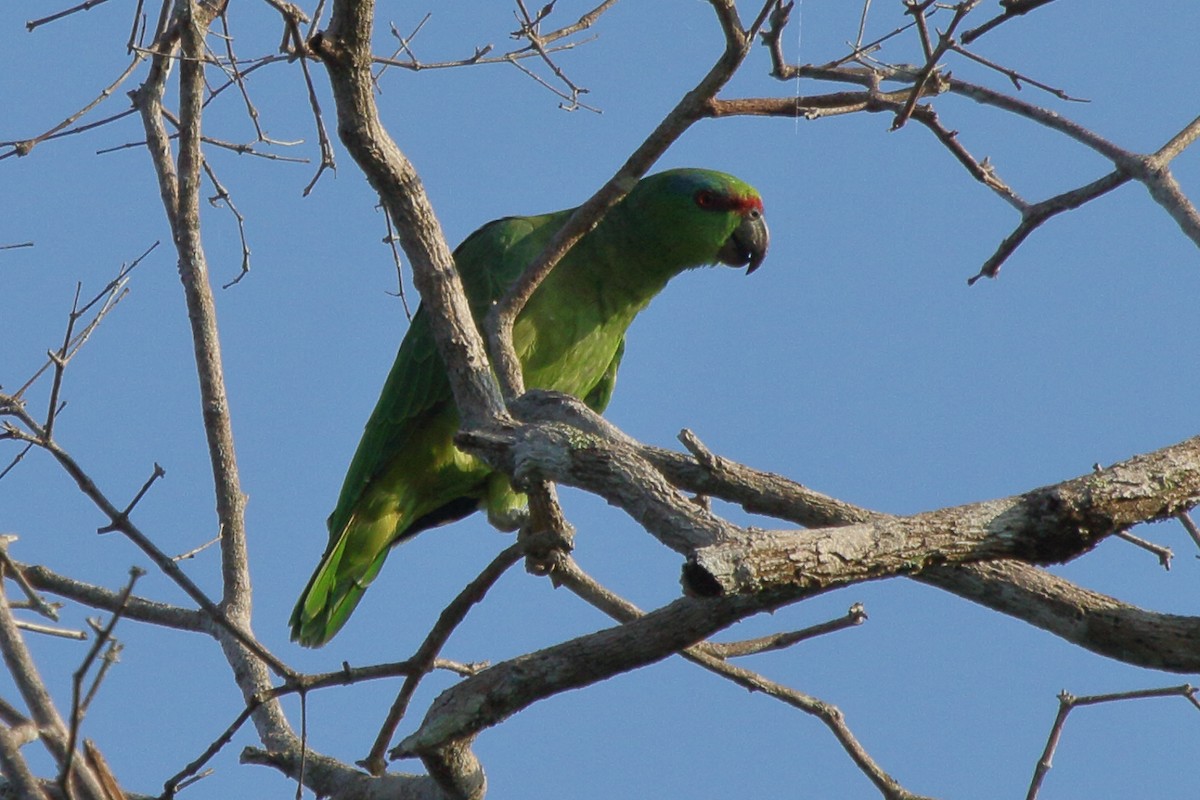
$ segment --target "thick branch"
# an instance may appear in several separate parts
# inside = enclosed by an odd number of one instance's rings
[[[311,46],[327,67],[337,111],[339,136],[388,211],[413,271],[413,280],[429,310],[429,320],[443,360],[446,365],[461,418],[466,425],[505,416],[505,412],[489,368],[486,351],[472,318],[450,251],[415,168],[397,146],[380,121],[372,83],[370,42],[374,10],[373,0],[335,1],[329,30],[312,38]]]
[[[1151,612],[1091,591],[1020,561],[998,560],[991,563],[967,564],[951,567],[931,567],[914,578],[1039,627],[1073,643],[1119,661],[1175,672],[1195,672],[1200,656],[1187,645],[1200,637],[1192,636],[1200,626],[1200,618]],[[552,392],[532,391],[511,406],[520,421],[556,421],[633,448],[678,488],[738,504],[748,511],[815,528],[826,528],[894,517],[830,497],[779,475],[753,469],[705,451],[692,434],[689,441],[695,457],[638,443],[574,398]]]
[[[172,230],[179,256],[179,270],[190,322],[201,397],[201,406],[212,469],[221,539],[223,586],[222,606],[233,621],[248,626],[250,607],[250,590],[245,527],[245,498],[240,485],[227,392],[225,388],[215,306],[200,230],[200,197],[203,156],[201,150],[201,113],[205,88],[204,71],[204,37],[216,8],[206,9],[196,2],[183,2],[180,9],[191,9],[180,18],[182,56],[180,63],[180,125],[176,213]]]
[[[311,789],[318,798],[352,798],[356,800],[446,800],[446,796],[430,777],[410,774],[391,774],[375,777],[350,767],[339,761],[309,749],[302,754],[299,746],[282,750],[267,751],[256,748],[245,748],[241,755],[241,763],[273,767],[296,781],[303,777],[304,785]]]
[[[396,758],[432,754],[454,741],[460,741],[498,723],[535,702],[564,691],[579,688],[662,659],[705,638],[756,609],[746,598],[682,598],[641,618],[497,664],[443,692],[433,704],[418,730],[406,739],[390,754]]]
[[[1200,436],[1060,484],[1040,488],[1018,496],[949,508],[907,517],[876,520],[851,526],[806,532],[761,531],[699,550],[690,561],[726,592],[803,591],[892,575],[918,573],[927,567],[1011,558],[1034,563],[1058,563],[1088,551],[1105,537],[1139,523],[1170,517],[1200,502]]]
[[[1027,622],[1098,654],[1141,667],[1184,673],[1200,672],[1200,618],[1148,611],[1081,587],[1030,565],[1014,561],[997,561],[960,568],[930,568],[917,575],[916,579]]]
[[[178,5],[175,17],[156,43],[149,76],[135,96],[135,103],[141,112],[151,158],[159,179],[160,193],[179,256],[179,269],[190,320],[201,395],[202,412],[213,472],[218,516],[222,537],[223,601],[217,609],[190,581],[121,515],[112,516],[126,535],[131,537],[221,625],[213,632],[222,646],[240,689],[247,700],[270,688],[270,677],[264,662],[284,676],[292,672],[260,646],[250,633],[250,587],[245,545],[244,511],[245,499],[240,488],[227,397],[224,386],[214,304],[200,235],[199,212],[200,175],[202,162],[200,127],[204,88],[204,32],[224,6],[223,0],[208,2],[186,0]],[[172,165],[169,139],[164,124],[163,91],[177,43],[182,45],[180,92],[180,149],[178,165]],[[254,718],[261,737],[271,747],[283,747],[296,741],[279,705],[273,701],[260,706]]]
[[[8,601],[0,580],[0,653],[10,674],[29,710],[29,717],[36,723],[39,736],[54,759],[60,766],[67,761],[70,739],[67,726],[60,714],[14,621]],[[82,765],[71,778],[71,785],[76,787],[87,800],[103,800],[103,794],[94,772]]]

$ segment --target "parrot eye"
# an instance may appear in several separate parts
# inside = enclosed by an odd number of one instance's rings
[[[695,201],[698,207],[702,209],[710,209],[714,207],[716,203],[716,199],[713,193],[707,190],[700,190],[695,195]]]

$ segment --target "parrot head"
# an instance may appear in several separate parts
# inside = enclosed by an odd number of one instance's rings
[[[747,266],[747,274],[754,272],[764,260],[769,244],[769,234],[764,216],[762,199],[753,187],[733,176],[710,170],[685,168],[665,171],[644,178],[626,199],[634,206],[641,206],[656,223],[659,243],[677,248],[681,258],[691,266],[718,263],[735,267]]]

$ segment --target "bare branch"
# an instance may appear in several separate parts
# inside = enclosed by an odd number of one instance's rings
[[[18,629],[34,633],[79,641],[87,640],[88,636],[86,631],[60,628],[28,622],[23,620],[16,620],[15,623]],[[14,604],[14,608],[20,607]]]
[[[374,776],[382,775],[386,767],[384,754],[422,678],[431,671],[441,649],[472,607],[481,601],[498,579],[525,554],[523,544],[515,543],[498,554],[475,579],[470,582],[441,613],[436,623],[409,662],[415,669],[408,675],[395,699],[367,757],[362,763]]]
[[[37,725],[40,736],[47,749],[61,768],[70,758],[68,729],[59,713],[17,628],[0,580],[0,652],[12,678],[30,711],[30,717]],[[73,774],[72,783],[89,800],[105,800],[95,776],[89,768],[81,767]]]
[[[915,579],[1031,624],[1097,654],[1136,666],[1180,673],[1200,672],[1200,617],[1169,614],[1145,610],[1110,597],[1078,586],[1067,580],[1027,564],[1009,559],[954,568],[938,567],[924,569]]]
[[[1200,502],[1200,436],[1056,485],[1039,488],[1019,496],[971,504],[908,517],[798,534],[780,531],[759,531],[700,549],[689,560],[689,567],[698,569],[724,591],[803,591],[881,575],[918,573],[926,566],[1015,558],[1033,563],[1058,563],[1088,551],[1104,538],[1138,523],[1167,518]]]
[[[98,96],[89,103],[56,125],[41,134],[30,139],[12,142],[2,142],[0,146],[13,148],[7,152],[0,154],[0,161],[13,155],[24,156],[29,154],[38,144],[51,138],[73,124],[80,118],[111,96],[122,83],[133,73],[144,57],[144,53],[138,52],[123,72],[111,83],[102,90]],[[125,115],[123,114],[103,121],[98,124],[102,124]]]
[[[58,574],[41,565],[30,566],[17,561],[13,565],[32,587],[99,609],[113,612],[122,607],[121,593],[82,582]],[[203,612],[161,603],[136,596],[130,596],[124,603],[123,615],[129,619],[186,631],[211,632],[211,626]]]
[[[1027,13],[1039,7],[1049,4],[1052,0],[1001,0],[1001,4],[1005,9],[1003,13],[994,17],[976,28],[965,32],[962,36],[962,40],[965,44],[969,44],[976,39],[985,34],[1000,24]]]
[[[1068,714],[1076,707],[1117,701],[1145,699],[1156,697],[1175,696],[1183,696],[1195,707],[1200,708],[1196,698],[1197,689],[1188,684],[1180,686],[1078,697],[1064,691],[1059,694],[1059,709],[1045,748],[1035,770],[1027,796],[1027,800],[1035,800],[1046,775],[1052,766],[1052,758],[1060,740]]]
[[[0,539],[0,564],[4,565],[0,573],[0,577],[10,577],[15,581],[26,597],[28,606],[42,616],[53,621],[57,622],[59,618],[57,608],[43,599],[25,577],[17,565],[9,556],[8,547],[18,537],[11,535],[2,535]]]
[[[106,528],[122,533],[147,554],[156,565],[195,601],[214,622],[281,676],[288,677],[294,673],[226,615],[224,611],[211,601],[187,575],[104,495],[91,478],[70,455],[53,440],[46,440],[40,427],[20,408],[12,404],[5,395],[0,395],[0,412],[16,415],[33,433],[38,445],[51,454],[81,490],[111,521]]]
[[[976,54],[957,44],[952,43],[949,49],[969,59],[987,67],[1006,76],[1019,91],[1023,83],[1028,84],[1049,93],[1062,100],[1070,102],[1090,102],[1089,100],[1073,97],[1063,90],[1049,85]]]
[[[103,669],[98,673],[91,688],[85,696],[83,690],[83,681],[104,646],[112,641],[112,633],[117,623],[137,581],[145,571],[135,567],[130,570],[130,577],[120,596],[120,605],[103,628],[97,630],[97,635],[79,667],[74,672],[72,678],[72,699],[69,732],[65,761],[61,764],[58,783],[65,795],[70,796],[69,785],[73,774],[75,750],[81,724],[87,708],[107,669]],[[112,661],[105,661],[106,666]]]
[[[996,277],[1001,267],[1031,233],[1052,217],[1069,210],[1073,210],[1094,199],[1128,182],[1131,177],[1116,170],[1084,186],[1068,191],[1022,209],[1022,219],[1017,228],[1002,241],[993,255],[986,260],[977,274],[968,279],[968,285],[972,285],[982,277]]]
[[[20,741],[17,732],[0,725],[0,772],[16,788],[17,796],[25,800],[48,800],[41,782],[34,776],[20,751]]]
[[[1126,531],[1119,531],[1114,535],[1128,542],[1157,556],[1161,566],[1166,570],[1170,570],[1173,553],[1170,548],[1158,545]]]
[[[87,11],[96,6],[103,4],[106,0],[87,0],[75,6],[45,17],[26,22],[26,29],[30,32],[41,26],[81,11]]]
[[[1200,547],[1200,529],[1192,519],[1188,513],[1185,511],[1180,513],[1177,517],[1186,530],[1198,547]]]
[[[865,609],[860,603],[854,603],[844,616],[798,630],[774,634],[754,639],[728,643],[706,643],[705,650],[714,656],[721,658],[730,658],[739,657],[788,648],[802,641],[836,632],[860,625],[868,619]]]

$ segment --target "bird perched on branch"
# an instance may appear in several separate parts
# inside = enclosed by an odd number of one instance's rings
[[[631,321],[673,277],[690,268],[719,263],[755,271],[764,259],[769,242],[761,198],[754,188],[730,175],[707,170],[675,169],[646,177],[574,246],[534,292],[514,324],[513,341],[527,387],[573,394],[599,413],[608,405]],[[526,501],[502,474],[453,446],[459,420],[443,361],[437,353],[426,310],[422,306],[414,316],[349,469],[336,506],[327,523],[330,543],[291,616],[292,638],[309,647],[328,642],[345,623],[393,547],[424,530],[484,509],[495,525],[512,530]],[[459,246],[453,256],[475,319],[479,322],[570,216],[573,209],[538,216],[502,218],[482,226]]]

